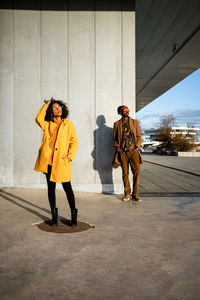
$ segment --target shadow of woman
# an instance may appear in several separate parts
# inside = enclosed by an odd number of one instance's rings
[[[98,127],[93,133],[94,137],[94,148],[91,154],[94,160],[93,163],[93,168],[98,171],[102,186],[102,193],[113,193],[114,191],[113,181],[112,170],[112,163],[114,152],[113,142],[112,137],[113,133],[113,129],[105,125],[106,121],[104,116],[103,115],[99,115],[96,120],[96,123]]]
[[[16,201],[20,201],[24,204],[28,204],[26,205],[33,206],[35,208],[42,210],[50,214],[50,211],[37,205],[30,202],[22,198],[7,192],[2,189],[0,189],[0,197],[1,197],[6,200],[18,206],[35,215],[39,217],[43,220],[45,221],[49,220],[48,218],[37,211],[29,207],[23,205],[19,202]]]

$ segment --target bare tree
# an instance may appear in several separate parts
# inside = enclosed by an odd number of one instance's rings
[[[174,118],[173,114],[168,115],[162,116],[161,117],[160,123],[161,125],[160,127],[171,129],[171,127],[175,125],[175,116]]]
[[[189,134],[184,135],[180,133],[178,134],[173,134],[172,129],[172,127],[175,123],[175,117],[171,114],[163,117],[161,117],[160,126],[157,131],[157,138],[161,143],[161,147],[166,149],[164,150],[169,151],[188,151],[192,150],[196,148],[196,145],[189,135]]]
[[[164,116],[162,116],[160,122],[160,126],[157,131],[156,136],[157,134],[157,139],[161,142],[161,146],[167,150],[171,149],[172,139],[171,131],[172,127],[172,124],[173,126],[175,122],[175,118],[171,113],[170,115]]]
[[[184,135],[180,133],[174,136],[173,135],[171,146],[173,151],[182,151],[186,152],[189,151],[194,150],[197,146],[194,142],[189,135]]]

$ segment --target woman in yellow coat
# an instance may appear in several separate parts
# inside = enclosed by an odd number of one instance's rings
[[[40,172],[45,173],[46,175],[48,190],[48,196],[52,214],[52,218],[51,225],[57,225],[58,215],[58,211],[56,207],[56,198],[55,196],[56,182],[61,182],[67,197],[71,211],[71,225],[77,225],[77,214],[78,210],[76,208],[74,194],[71,185],[71,162],[76,155],[78,144],[75,128],[72,122],[66,119],[69,113],[67,106],[61,101],[52,99],[42,106],[36,117],[36,121],[43,131],[43,140],[38,152],[38,155],[34,170]]]

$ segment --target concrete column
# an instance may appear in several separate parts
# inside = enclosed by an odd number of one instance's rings
[[[39,99],[41,99],[40,85],[41,85],[40,67],[41,55],[40,17],[41,11],[25,11],[15,10],[14,13],[14,107],[14,170],[14,185],[30,185],[38,181],[38,176],[33,171],[34,163],[38,149],[39,135],[40,135],[36,128],[34,117],[35,117],[35,113],[38,109]]]
[[[49,99],[53,97],[57,99],[61,99],[66,102],[68,101],[68,27],[68,11],[41,11],[41,37],[42,41],[41,46],[42,50],[41,69],[41,89],[42,99]]]
[[[136,86],[135,81],[136,83],[135,64],[136,64],[135,57],[136,57],[135,52],[135,12],[127,11],[123,11],[125,12],[122,12],[122,48],[122,79],[122,102],[126,104],[130,109],[130,115],[134,118],[135,118],[136,106]]]
[[[117,108],[122,102],[122,33],[121,35],[122,23],[121,12],[96,12],[96,110],[97,126],[95,138],[96,148],[96,183],[100,186],[102,185],[102,192],[114,191],[114,184],[112,162],[114,151],[112,139],[113,126],[113,122],[117,120],[118,117],[116,113]]]
[[[42,11],[41,14],[41,76],[41,96],[40,103],[38,106],[38,110],[44,103],[44,99],[49,99],[52,97],[56,99],[60,99],[67,103],[68,103],[68,39],[68,11]],[[40,182],[45,185],[46,183],[46,179],[43,173],[40,177]],[[37,127],[38,132],[40,132],[42,141],[42,135],[43,133],[39,127]]]
[[[92,156],[93,148],[93,130],[95,127],[95,105],[96,105],[94,84],[95,76],[95,58],[94,39],[95,35],[94,28],[94,12],[85,12],[69,11],[69,18],[68,28],[69,32],[69,98],[70,120],[72,120],[75,126],[79,142],[79,146],[77,156],[73,162],[72,173],[72,183],[74,183],[78,189],[84,188],[88,189],[88,185],[95,183],[95,172],[93,168],[93,160]]]
[[[3,184],[13,184],[13,159],[14,155],[13,150],[13,111],[14,89],[14,73],[13,54],[14,48],[13,42],[14,38],[13,25],[13,11],[9,10],[0,10],[0,42],[1,46],[0,53],[1,58],[0,75],[0,182]]]

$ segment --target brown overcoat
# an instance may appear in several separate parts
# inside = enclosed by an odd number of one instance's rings
[[[142,139],[142,134],[139,123],[137,120],[130,118],[129,119],[129,123],[131,131],[135,140],[136,146],[136,147],[140,148],[143,140]],[[114,123],[113,138],[114,145],[115,149],[117,148],[121,148],[122,138],[123,133],[122,124],[122,119],[121,119]],[[116,149],[115,153],[112,164],[114,165],[112,166],[121,166],[121,164],[119,154]],[[140,163],[143,164],[143,160],[140,152],[138,150],[139,160],[140,158]]]

